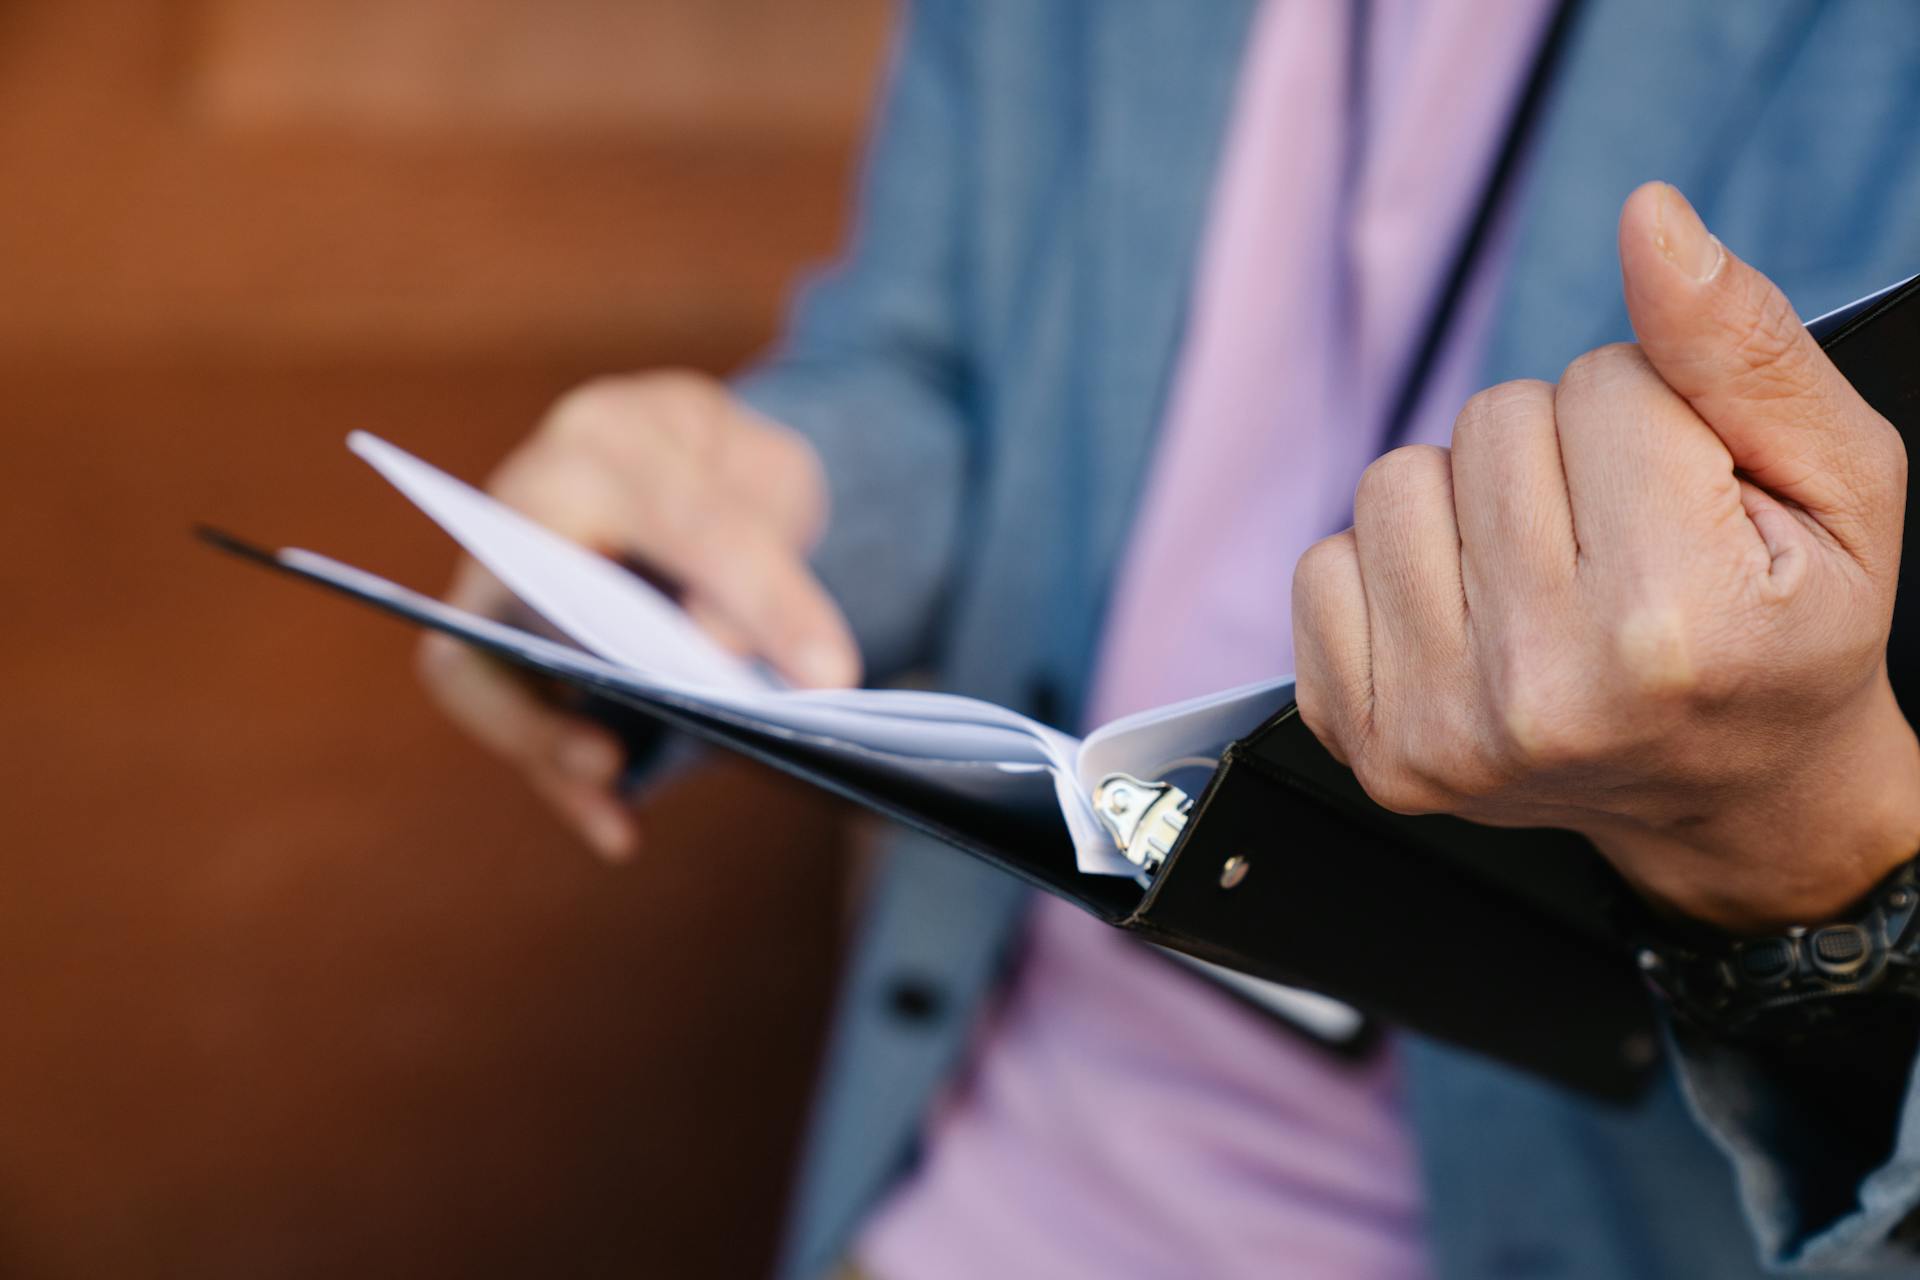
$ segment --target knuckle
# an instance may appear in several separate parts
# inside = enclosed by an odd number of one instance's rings
[[[1505,737],[1508,758],[1513,765],[1526,771],[1548,771],[1580,764],[1593,755],[1595,743],[1583,710],[1558,679],[1536,669],[1521,667],[1509,674],[1502,684],[1497,701],[1498,720]]]
[[[707,428],[721,407],[724,393],[719,383],[708,375],[681,369],[651,371],[634,379],[632,392],[637,402],[647,406],[646,416],[659,429],[671,434],[681,443],[697,445],[709,438]]]
[[[1490,747],[1477,716],[1452,716],[1427,724],[1427,746],[1421,750],[1419,777],[1426,787],[1421,796],[1427,810],[1453,810],[1500,793],[1514,779],[1510,761],[1501,759],[1499,748]]]
[[[1690,627],[1683,611],[1667,603],[1648,603],[1629,608],[1614,623],[1612,641],[1615,661],[1630,690],[1641,698],[1664,702],[1689,700],[1704,691]]]
[[[1511,769],[1496,766],[1476,744],[1463,744],[1464,749],[1453,755],[1436,781],[1450,797],[1453,807],[1469,806],[1500,796],[1511,781]]]
[[[1627,343],[1611,343],[1589,350],[1575,357],[1566,367],[1559,381],[1557,394],[1606,395],[1615,392],[1624,380],[1640,377],[1648,368],[1645,356],[1636,345]]]
[[[650,371],[632,378],[636,388],[650,395],[690,405],[704,405],[712,403],[720,393],[720,384],[711,376],[695,370],[679,368],[667,368]]]
[[[1453,438],[1457,448],[1463,440],[1475,443],[1485,440],[1493,443],[1510,431],[1533,424],[1543,416],[1551,417],[1552,391],[1550,385],[1537,380],[1516,380],[1485,388],[1469,398],[1456,419]]]
[[[561,396],[545,419],[546,433],[565,440],[605,441],[649,426],[682,434],[710,418],[723,394],[719,384],[710,376],[692,371],[670,369],[634,374],[606,375],[588,380]]]
[[[1396,474],[1399,463],[1393,460],[1395,452],[1381,455],[1365,467],[1356,485],[1354,502],[1357,518],[1384,504],[1389,504],[1395,500],[1398,481]]]
[[[1400,447],[1381,455],[1366,467],[1356,488],[1355,509],[1364,506],[1375,512],[1395,509],[1413,499],[1450,486],[1451,479],[1449,451],[1434,445],[1410,445]]]
[[[1511,760],[1504,758],[1495,745],[1491,747],[1478,716],[1462,714],[1435,719],[1430,725],[1431,748],[1423,753],[1423,774],[1435,796],[1446,796],[1450,808],[1495,796],[1511,783],[1515,773]]]
[[[1380,751],[1368,751],[1355,760],[1353,767],[1356,778],[1371,799],[1385,809],[1403,815],[1416,815],[1443,811],[1447,807],[1445,798],[1435,784],[1397,759],[1388,760]]]
[[[1350,563],[1354,553],[1351,538],[1343,533],[1325,538],[1309,546],[1296,564],[1293,580],[1293,593],[1296,601],[1310,601],[1325,591],[1335,588],[1350,575]]]
[[[617,420],[621,403],[626,399],[632,384],[632,379],[618,376],[602,376],[585,382],[563,394],[554,404],[543,425],[544,434],[563,439],[597,438]]]
[[[1517,774],[1547,773],[1604,763],[1635,752],[1657,725],[1670,723],[1672,714],[1707,704],[1720,695],[1697,661],[1692,630],[1681,610],[1651,605],[1630,611],[1614,623],[1602,640],[1599,663],[1609,674],[1596,683],[1585,664],[1577,670],[1548,660],[1516,664],[1500,677],[1491,700],[1502,744],[1503,765]]]

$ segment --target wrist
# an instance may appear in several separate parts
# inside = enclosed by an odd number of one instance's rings
[[[1920,745],[1882,676],[1857,708],[1838,721],[1833,731],[1804,739],[1792,771],[1745,788],[1710,814],[1664,825],[1590,833],[1598,846],[1644,897],[1657,907],[1732,932],[1761,932],[1836,918],[1848,912],[1895,868],[1920,852]]]

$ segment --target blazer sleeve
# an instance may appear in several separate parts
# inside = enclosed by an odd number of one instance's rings
[[[925,660],[936,611],[953,571],[967,496],[973,433],[966,410],[967,362],[961,324],[962,226],[970,110],[965,76],[966,32],[954,0],[919,0],[905,7],[877,127],[869,146],[851,241],[838,263],[801,290],[782,341],[761,363],[738,378],[734,388],[750,407],[807,435],[824,460],[832,505],[827,530],[814,556],[815,567],[852,622],[872,678],[885,679]]]
[[[1920,1254],[1920,1061],[1916,1057],[1920,1012],[1896,1009],[1873,1025],[1819,1038],[1792,1054],[1734,1046],[1675,1027],[1669,1032],[1683,1091],[1695,1116],[1731,1161],[1745,1210],[1767,1265],[1791,1272],[1850,1271],[1872,1266],[1914,1267]]]

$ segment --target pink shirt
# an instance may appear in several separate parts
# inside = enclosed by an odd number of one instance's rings
[[[1363,139],[1347,118],[1351,5],[1327,0],[1267,0],[1254,24],[1207,228],[1191,316],[1151,482],[1109,616],[1089,722],[1290,670],[1290,569],[1309,544],[1346,523],[1356,479],[1380,447],[1392,398],[1481,192],[1552,7],[1550,0],[1465,5],[1373,0]],[[1045,1276],[1052,1280],[1200,1275],[1371,1278],[1426,1276],[1421,1184],[1389,1054],[1356,1068],[1282,1033],[1224,993],[1062,903],[1039,904],[1022,964],[970,1067],[928,1126],[925,1159],[862,1233],[856,1253],[878,1280]],[[1480,262],[1417,412],[1410,439],[1445,443],[1454,414],[1472,391],[1509,238],[1497,232]]]

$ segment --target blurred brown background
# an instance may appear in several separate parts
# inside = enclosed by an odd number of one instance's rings
[[[34,1277],[614,1274],[752,1276],[765,1268],[838,946],[840,816],[813,797],[732,764],[692,779],[659,806],[650,851],[624,870],[598,867],[497,767],[432,718],[413,689],[401,628],[205,552],[185,536],[195,519],[325,550],[419,585],[437,586],[450,563],[445,543],[341,449],[345,431],[364,426],[476,478],[571,384],[592,373],[670,363],[726,370],[770,336],[791,273],[835,245],[855,141],[885,46],[885,0],[7,0],[0,4],[0,583],[0,1275]]]

